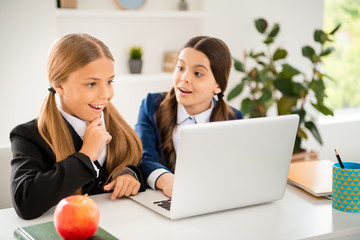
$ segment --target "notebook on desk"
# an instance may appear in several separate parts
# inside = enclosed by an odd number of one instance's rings
[[[288,179],[289,183],[303,189],[316,197],[332,195],[332,167],[334,163],[329,160],[314,160],[310,161],[295,162],[290,164]]]
[[[49,222],[41,223],[29,226],[23,227],[18,227],[14,232],[14,236],[16,239],[23,240],[63,240],[63,239],[58,233],[55,228],[53,220]],[[117,240],[119,239],[115,237],[105,230],[99,226],[98,227],[98,228],[94,235],[87,240]]]
[[[299,120],[297,115],[282,116],[208,123],[196,125],[188,125],[181,128],[178,148],[171,207],[162,191],[156,191],[149,189],[129,198],[171,219],[175,219],[214,212],[273,201],[281,199],[284,195],[294,142]]]

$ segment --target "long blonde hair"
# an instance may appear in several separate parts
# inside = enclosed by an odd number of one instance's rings
[[[232,64],[230,51],[226,44],[221,39],[205,36],[198,36],[191,39],[184,45],[180,51],[185,48],[192,48],[202,52],[207,56],[210,62],[210,66],[215,78],[216,82],[221,89],[222,93],[225,91],[228,83],[228,79]],[[172,88],[164,97],[156,112],[156,120],[164,156],[168,159],[168,168],[175,172],[175,166],[176,156],[172,138],[172,134],[176,124],[177,114],[177,102],[174,88]],[[211,114],[210,118],[210,122],[231,120],[236,118],[234,111],[229,107],[223,99],[223,95],[218,97],[218,101]]]
[[[47,66],[47,73],[50,86],[54,86],[66,80],[70,74],[93,61],[98,59],[104,56],[110,60],[114,61],[113,57],[108,48],[104,43],[89,35],[85,34],[70,34],[65,36],[55,43],[48,57]],[[121,170],[128,165],[133,165],[137,166],[140,162],[142,153],[142,147],[140,139],[130,125],[126,122],[113,105],[114,104],[110,103],[103,110],[106,128],[112,137],[107,149],[106,171],[110,174],[106,182],[111,179],[112,174],[118,170]],[[37,121],[40,134],[53,150],[57,161],[58,162],[66,158],[75,152],[73,141],[66,123],[62,116],[58,110],[54,92],[50,91],[43,103]]]

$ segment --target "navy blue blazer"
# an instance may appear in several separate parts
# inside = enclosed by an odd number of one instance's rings
[[[142,100],[142,103],[139,111],[138,120],[137,124],[135,126],[135,130],[139,136],[142,142],[143,146],[143,158],[141,163],[138,167],[141,171],[143,175],[145,181],[154,170],[161,168],[167,169],[168,171],[172,171],[168,167],[168,159],[166,159],[162,150],[161,145],[160,138],[158,130],[155,119],[155,113],[158,107],[162,101],[164,96],[162,93],[149,93],[146,98]],[[232,108],[235,114],[237,119],[243,119],[242,112],[233,108]],[[214,98],[215,105],[217,101]]]

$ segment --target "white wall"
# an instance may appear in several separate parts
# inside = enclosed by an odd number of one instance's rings
[[[169,19],[156,19],[148,26],[142,26],[141,32],[136,32],[131,29],[114,29],[114,35],[110,37],[101,31],[94,31],[93,24],[103,24],[107,28],[106,19],[99,23],[90,18],[88,26],[84,26],[78,19],[59,21],[55,14],[55,0],[0,0],[0,101],[2,105],[2,111],[0,121],[0,145],[9,145],[8,135],[10,131],[15,125],[29,120],[35,117],[46,94],[48,85],[46,78],[45,65],[47,54],[51,44],[60,36],[70,31],[88,31],[102,39],[108,45],[117,59],[117,71],[121,73],[126,72],[123,54],[125,50],[116,45],[119,41],[127,43],[138,42],[145,45],[147,49],[145,61],[154,63],[143,68],[146,73],[158,72],[162,67],[155,63],[160,61],[161,54],[157,50],[157,46],[166,44],[167,48],[178,51],[179,46],[166,38],[171,34],[181,38],[181,42],[195,34],[206,34],[222,38],[229,46],[234,56],[240,57],[244,49],[257,49],[262,47],[260,34],[255,30],[253,20],[259,17],[265,17],[272,25],[275,21],[281,24],[281,30],[277,44],[289,50],[289,59],[294,65],[306,68],[308,64],[301,55],[301,47],[307,44],[313,44],[312,36],[314,29],[321,28],[323,15],[323,1],[319,0],[315,1],[309,0],[298,1],[278,0],[224,0],[220,1],[206,0],[200,1],[194,0],[190,1],[190,9],[195,10],[204,9],[206,15],[203,24],[187,22],[179,27],[170,27],[173,20]],[[135,81],[116,84],[117,91],[114,100],[120,111],[131,124],[135,123],[140,102],[147,92],[155,91],[159,89],[167,89],[171,82],[162,82],[156,86],[151,82],[144,84],[139,84]],[[152,41],[152,37],[144,39],[142,31],[147,27],[151,28],[157,25],[156,21],[167,21],[168,27],[162,32],[156,30],[156,34],[163,34],[163,41],[159,43]],[[148,0],[142,11],[175,9],[177,0],[168,1],[160,0]],[[114,7],[112,0],[78,0],[78,8],[102,8],[106,9]],[[229,90],[239,79],[239,74],[233,71],[230,78]],[[194,27],[194,32],[189,32],[185,26]],[[230,102],[235,107],[239,107],[239,102]],[[109,23],[108,27],[113,27],[115,23]],[[317,144],[311,144],[317,149]],[[344,129],[345,134],[350,130]]]
[[[30,1],[26,0],[0,0],[0,102],[1,106],[0,123],[0,146],[10,144],[9,137],[10,130],[17,124],[30,120],[36,116],[44,97],[47,92],[47,83],[45,69],[45,62],[50,45],[54,40],[56,35],[55,26],[55,17],[52,10],[55,8],[55,1],[43,0]]]
[[[335,117],[328,116],[319,118],[318,123],[319,131],[321,135],[323,141],[323,145],[320,145],[312,136],[304,145],[314,150],[319,152],[319,159],[327,159],[337,161],[334,150],[336,149],[339,153],[341,155],[342,161],[346,162],[350,161],[355,162],[360,162],[360,152],[359,141],[358,139],[360,135],[360,108],[355,109],[348,109],[334,110]]]

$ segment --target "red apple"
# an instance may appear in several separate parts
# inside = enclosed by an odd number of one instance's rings
[[[68,197],[61,200],[58,204],[55,209],[54,216],[54,224],[56,229],[60,236],[67,240],[76,239],[86,239],[91,237],[96,231],[98,227],[99,219],[99,210],[94,200],[87,196],[79,195],[73,195]]]

